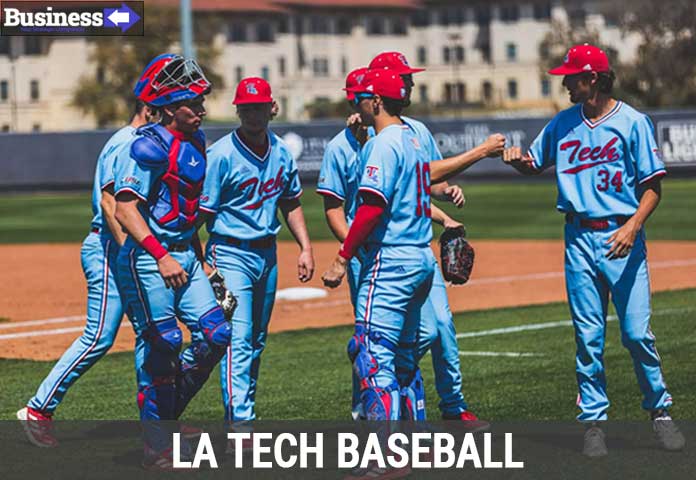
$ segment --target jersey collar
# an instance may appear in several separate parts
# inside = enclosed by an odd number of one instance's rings
[[[266,133],[267,137],[268,147],[264,155],[260,156],[258,155],[244,143],[238,134],[236,128],[232,133],[232,138],[233,142],[244,155],[247,158],[261,163],[265,163],[269,156],[272,148],[271,139],[270,135],[268,131]]]
[[[579,106],[580,112],[581,117],[584,123],[591,129],[593,129],[608,120],[617,113],[620,109],[623,102],[617,100],[616,104],[610,111],[600,118],[595,122],[590,121],[584,114],[584,111],[582,105]]]

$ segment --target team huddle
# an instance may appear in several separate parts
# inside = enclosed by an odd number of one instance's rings
[[[619,317],[623,343],[632,356],[639,384],[660,445],[671,450],[682,449],[685,440],[666,411],[671,404],[650,326],[650,295],[643,225],[660,200],[660,178],[665,174],[649,118],[610,96],[614,77],[603,51],[587,44],[570,49],[562,66],[548,73],[562,76],[575,106],[558,114],[539,135],[525,155],[518,146],[506,148],[504,135],[494,134],[472,150],[444,159],[426,125],[405,115],[417,72],[399,52],[384,52],[347,76],[344,91],[354,113],[326,148],[316,190],[323,198],[327,223],[341,246],[321,277],[326,287],[335,288],[347,277],[356,325],[347,347],[353,374],[352,417],[357,420],[425,420],[425,391],[419,363],[429,350],[442,419],[457,421],[470,432],[489,428],[470,411],[463,395],[458,345],[444,280],[431,246],[433,221],[453,231],[464,227],[430,202],[431,198],[463,205],[462,190],[446,181],[486,157],[498,157],[526,175],[555,165],[559,192],[557,208],[566,215],[566,283],[577,343],[578,419],[586,424],[584,453],[592,457],[608,452],[598,422],[607,419],[608,402],[604,375],[603,346],[608,300],[611,295]],[[203,101],[212,88],[196,61],[165,53],[150,62],[135,85],[136,108],[132,121],[109,139],[98,158],[92,198],[94,218],[82,248],[82,264],[88,286],[86,330],[63,355],[24,408],[17,413],[31,442],[40,447],[56,447],[50,419],[71,385],[111,348],[125,312],[134,328],[137,401],[141,420],[177,420],[219,363],[224,417],[232,429],[252,429],[261,356],[265,346],[277,285],[276,237],[281,227],[276,215],[280,212],[298,245],[297,278],[304,283],[312,279],[316,267],[299,197],[303,194],[297,164],[285,142],[267,127],[277,111],[268,82],[255,76],[238,83],[233,100],[241,125],[208,147],[200,126],[206,113]],[[171,463],[171,439],[159,422],[144,422],[145,467],[168,469]],[[197,233],[204,225],[210,236],[204,248]],[[191,343],[184,348],[181,322],[190,333]]]

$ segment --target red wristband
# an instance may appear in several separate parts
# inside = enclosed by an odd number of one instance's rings
[[[153,235],[149,235],[140,242],[142,247],[151,255],[157,260],[161,259],[163,257],[169,253]]]

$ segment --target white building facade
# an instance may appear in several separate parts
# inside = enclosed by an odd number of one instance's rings
[[[412,99],[414,104],[436,105],[459,116],[493,110],[552,111],[567,104],[567,95],[560,87],[560,79],[544,75],[540,66],[540,44],[552,27],[552,21],[578,22],[597,30],[603,45],[620,49],[622,61],[630,60],[637,46],[632,38],[623,38],[617,26],[607,22],[593,2],[565,2],[541,0],[514,1],[342,0],[231,0],[215,2],[193,0],[194,16],[214,15],[223,21],[214,42],[221,52],[215,68],[225,81],[208,100],[209,116],[218,119],[233,119],[235,115],[231,102],[237,82],[245,76],[262,76],[270,81],[284,120],[303,121],[309,118],[308,105],[341,100],[345,76],[352,69],[366,65],[379,52],[393,50],[404,53],[412,65],[426,68],[425,72],[416,75]],[[72,91],[80,76],[94,74],[95,67],[89,63],[90,43],[80,38],[0,37],[0,131],[54,131],[95,128],[95,121],[71,105]],[[155,0],[155,4],[179,5],[177,0]]]

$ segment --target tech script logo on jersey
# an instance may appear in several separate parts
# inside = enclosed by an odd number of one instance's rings
[[[568,162],[571,166],[577,161],[578,164],[560,172],[568,174],[576,174],[581,171],[603,164],[614,162],[621,157],[617,149],[618,137],[614,137],[604,145],[592,147],[583,145],[580,140],[573,140],[565,142],[560,145],[560,152],[569,152]]]
[[[254,202],[243,207],[244,210],[254,210],[260,208],[264,202],[274,197],[279,195],[283,192],[285,185],[283,178],[284,168],[281,166],[275,177],[268,180],[262,183],[258,177],[254,177],[243,182],[239,186],[239,190],[246,191],[246,200]]]
[[[379,184],[379,167],[371,165],[367,165],[366,168],[365,172],[369,181],[375,184]]]
[[[144,32],[144,2],[140,1],[82,1],[78,2],[50,1],[3,1],[1,5],[2,11],[2,20],[0,24],[0,35],[7,36],[38,35],[63,36],[110,36],[117,35],[142,36]]]

